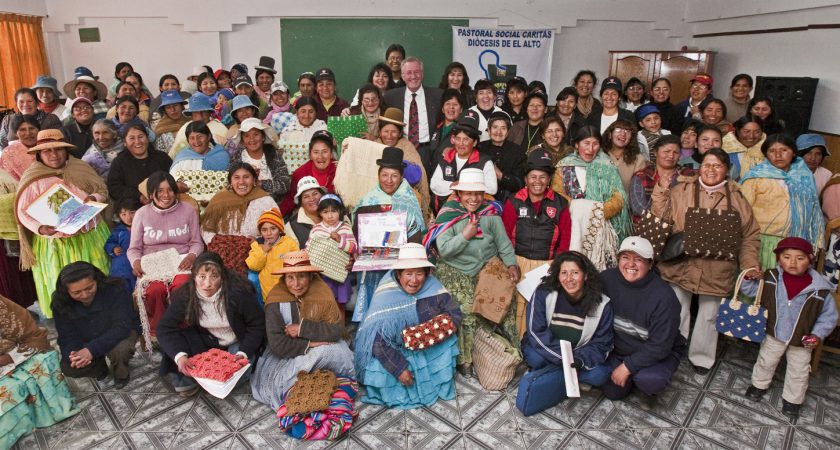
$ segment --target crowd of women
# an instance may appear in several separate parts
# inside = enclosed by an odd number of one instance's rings
[[[272,57],[261,58],[252,75],[244,63],[226,70],[200,66],[182,83],[175,75],[162,76],[157,97],[128,62],[117,63],[110,88],[82,66],[60,90],[55,79],[45,75],[15,93],[16,110],[0,123],[1,280],[0,317],[0,366],[12,376],[0,379],[0,414],[24,418],[0,430],[3,445],[36,427],[48,426],[78,411],[62,376],[105,378],[110,372],[118,389],[130,382],[128,364],[138,344],[164,353],[161,374],[185,397],[198,391],[189,357],[217,347],[251,362],[250,381],[254,398],[278,410],[298,374],[324,368],[356,380],[364,387],[362,401],[400,408],[419,407],[455,397],[454,372],[482,379],[479,342],[490,332],[513,354],[523,353],[528,374],[560,365],[561,340],[571,341],[581,383],[603,387],[609,398],[618,398],[632,375],[645,395],[642,358],[610,351],[626,327],[646,328],[609,303],[640,287],[654,260],[672,310],[680,313],[663,354],[679,355],[682,338],[694,370],[705,375],[715,362],[717,338],[714,322],[720,298],[731,295],[740,271],[751,279],[776,266],[784,238],[800,238],[810,246],[809,262],[824,251],[827,279],[837,283],[838,235],[825,232],[840,216],[840,177],[820,166],[830,150],[819,134],[788,135],[769,98],[751,98],[752,77],[735,75],[728,92],[703,73],[692,78],[689,98],[671,102],[671,81],[607,78],[599,84],[594,72],[582,69],[551,103],[543,82],[512,78],[497,100],[497,86],[481,79],[472,88],[464,66],[454,61],[440,77],[440,103],[424,103],[431,110],[427,143],[417,143],[415,116],[385,101],[386,92],[414,83],[400,77],[423,63],[394,44],[352,98],[342,99],[330,68],[299,75],[295,91],[277,77]],[[404,215],[399,251],[388,267],[346,273],[360,253],[366,224],[359,215]],[[651,254],[648,240],[633,238],[652,217],[668,223],[673,236],[688,231],[698,209],[719,210],[719,226],[702,230],[711,252],[669,255],[670,245]],[[356,158],[362,139],[378,151],[372,184],[362,194],[348,197],[339,184],[339,159]],[[431,322],[453,325],[458,332],[420,350],[410,348],[402,330]],[[368,127],[355,140],[336,142],[327,125],[328,117],[361,115]],[[42,331],[24,309],[36,301],[40,316],[55,319],[60,353],[51,350]],[[488,279],[508,289],[498,318],[481,313]],[[345,258],[344,278],[311,261],[326,242]],[[549,268],[536,291],[513,290],[513,285],[542,268]],[[59,220],[93,205],[103,209],[72,229]],[[627,284],[624,288],[607,273],[616,266]],[[71,198],[55,197],[56,185]]]

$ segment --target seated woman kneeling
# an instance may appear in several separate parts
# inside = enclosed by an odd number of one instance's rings
[[[327,369],[340,376],[354,377],[353,354],[345,340],[346,334],[340,312],[331,290],[318,274],[322,270],[312,265],[305,250],[286,253],[283,257],[283,266],[277,273],[283,278],[270,292],[265,301],[267,347],[259,361],[251,381],[252,395],[257,401],[271,406],[275,411],[280,407],[282,394],[295,383],[299,372],[310,372],[315,369]]]
[[[557,370],[557,389],[563,389],[563,395],[554,398],[566,398],[562,380],[563,375],[560,340],[569,341],[573,347],[574,367],[578,369],[578,381],[593,386],[599,386],[606,382],[612,371],[604,363],[613,344],[613,312],[607,296],[603,295],[597,270],[585,256],[577,252],[564,252],[557,256],[551,264],[548,274],[534,293],[526,308],[526,330],[521,346],[523,355],[532,373],[536,371]],[[518,396],[525,395],[521,389]],[[536,395],[547,395],[547,393],[536,393]]]
[[[428,406],[436,402],[438,398],[449,400],[455,399],[454,369],[458,353],[457,338],[454,334],[423,350],[409,350],[404,347],[402,335],[403,329],[428,321],[440,314],[447,314],[456,327],[461,323],[461,310],[446,288],[429,272],[434,265],[428,261],[425,248],[421,244],[410,243],[401,246],[398,260],[380,282],[371,302],[370,308],[356,335],[355,352],[356,365],[359,381],[366,386],[363,402],[404,409]]]
[[[80,261],[69,264],[61,270],[52,300],[57,338],[62,355],[61,369],[68,377],[94,377],[101,380],[108,375],[107,357],[113,370],[115,389],[122,389],[129,381],[129,361],[133,357],[137,340],[141,329],[139,317],[132,305],[132,299],[123,280],[109,277],[90,263]]]
[[[168,375],[176,391],[183,396],[190,396],[198,392],[199,386],[188,373],[192,366],[188,358],[214,348],[219,348],[254,362],[265,336],[265,318],[252,286],[241,276],[225,268],[220,257],[213,252],[204,252],[196,259],[188,282],[171,294],[174,299],[157,326],[158,341],[165,354],[160,369],[162,375]]]

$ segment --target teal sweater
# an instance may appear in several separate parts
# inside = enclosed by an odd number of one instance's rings
[[[500,216],[483,216],[478,219],[483,234],[482,238],[474,237],[468,241],[463,237],[462,233],[468,222],[465,218],[444,232],[436,239],[436,243],[440,257],[440,261],[456,269],[469,276],[475,276],[493,256],[499,256],[506,266],[516,265],[514,249],[506,233]]]

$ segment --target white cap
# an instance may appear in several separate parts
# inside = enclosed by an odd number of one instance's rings
[[[323,195],[327,192],[325,188],[319,184],[315,178],[311,176],[303,176],[298,182],[297,187],[297,191],[295,195],[294,200],[295,204],[299,204],[300,198],[303,192],[312,189],[316,189],[320,190]]]
[[[654,250],[650,242],[646,239],[639,236],[632,236],[623,240],[620,246],[618,254],[620,254],[627,251],[635,253],[641,257],[649,260],[654,258]]]
[[[263,123],[259,119],[251,117],[253,118],[245,118],[240,125],[240,133],[244,133],[252,129],[257,128],[255,129],[265,130],[268,126]]]
[[[482,169],[474,168],[465,168],[460,173],[457,182],[452,183],[450,189],[460,191],[469,191],[486,192],[487,189],[484,183],[484,173]]]
[[[407,243],[399,248],[398,259],[391,267],[391,269],[403,269],[429,267],[434,267],[434,264],[428,261],[426,249],[423,245],[415,243]]]
[[[272,94],[277,91],[281,91],[285,93],[289,93],[289,88],[287,84],[282,81],[275,81],[270,87],[270,93]]]

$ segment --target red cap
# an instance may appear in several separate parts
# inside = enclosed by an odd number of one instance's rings
[[[810,257],[813,255],[813,248],[810,242],[804,239],[797,237],[788,237],[783,239],[779,242],[774,250],[777,256],[784,250],[789,249],[795,249],[799,250],[803,252]]]
[[[696,82],[710,87],[713,85],[713,77],[706,73],[698,73],[689,81],[692,83]]]

